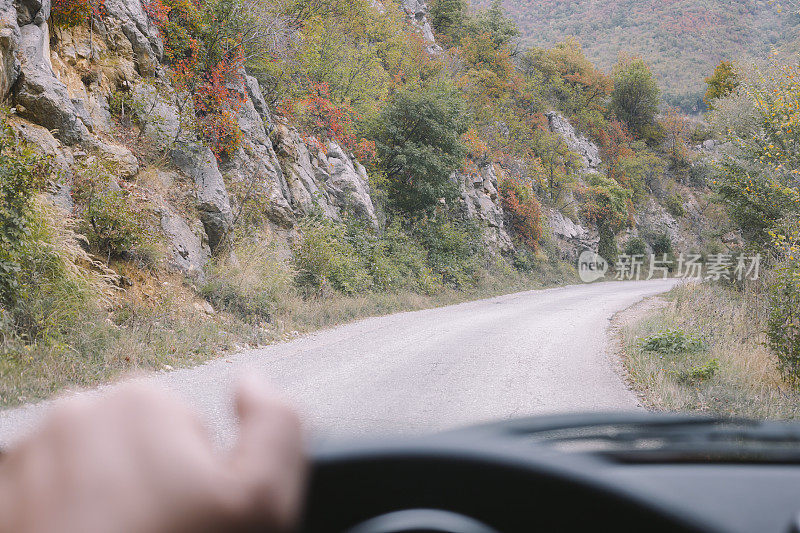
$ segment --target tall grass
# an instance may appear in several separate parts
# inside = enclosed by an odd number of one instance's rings
[[[766,293],[761,285],[749,285],[742,290],[718,284],[686,284],[676,288],[666,296],[667,306],[624,328],[622,332],[624,364],[635,387],[642,395],[647,405],[653,409],[675,411],[699,411],[726,415],[762,418],[793,419],[800,417],[800,392],[785,383],[778,372],[777,359],[766,345]],[[653,337],[663,335],[664,330],[679,331],[684,335],[702,340],[704,348],[700,350],[683,350],[678,353],[646,349]]]

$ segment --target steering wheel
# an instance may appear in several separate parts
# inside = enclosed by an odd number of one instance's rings
[[[489,431],[485,429],[478,431],[464,431],[402,442],[381,441],[321,446],[312,452],[313,464],[303,528],[303,532],[391,533],[424,532],[451,533],[473,533],[554,531],[711,532],[719,529],[645,496],[629,493],[602,478],[599,472],[602,460],[585,454],[567,454],[515,438],[496,428]]]

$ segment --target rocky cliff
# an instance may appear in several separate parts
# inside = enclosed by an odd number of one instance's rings
[[[20,135],[54,158],[62,171],[52,190],[62,206],[69,209],[73,166],[91,156],[113,163],[118,179],[137,189],[153,209],[170,252],[172,266],[191,275],[202,275],[204,265],[226,236],[241,209],[241,199],[230,190],[246,191],[244,196],[260,198],[259,208],[274,231],[291,239],[298,218],[314,212],[338,221],[345,210],[376,227],[380,218],[372,199],[366,169],[337,143],[304,138],[292,124],[272,117],[255,79],[245,74],[243,86],[236,88],[244,102],[237,118],[243,141],[231,157],[220,160],[194,136],[184,119],[187,111],[179,109],[160,62],[164,49],[157,29],[149,21],[140,0],[106,0],[107,16],[96,27],[49,28],[50,0],[3,0],[0,22],[0,93],[13,104],[11,123]],[[472,174],[454,176],[461,188],[465,214],[480,221],[486,229],[486,245],[498,251],[512,250],[511,239],[503,228],[503,214],[497,193],[497,182],[490,165]],[[115,95],[127,98],[133,119],[141,126],[142,138],[133,140],[119,134],[112,119],[111,102]],[[426,3],[416,0],[404,2],[403,7],[429,42],[432,54],[438,50],[426,17]],[[166,164],[153,164],[153,154],[163,154]]]

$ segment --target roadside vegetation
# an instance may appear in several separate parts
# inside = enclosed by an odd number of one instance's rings
[[[781,419],[796,419],[800,417],[800,392],[783,378],[779,369],[779,359],[769,347],[766,333],[769,319],[766,309],[769,296],[754,286],[743,290],[726,285],[693,283],[676,288],[665,297],[665,306],[623,327],[621,337],[626,372],[633,386],[639,393],[646,407],[657,410],[702,412],[727,416]]]
[[[707,100],[712,110],[708,117],[717,136],[725,144],[713,170],[712,186],[744,240],[740,250],[762,258],[758,279],[739,281],[733,279],[678,288],[670,294],[668,307],[625,331],[625,363],[636,387],[644,393],[647,403],[656,408],[700,410],[724,414],[764,417],[797,418],[800,383],[800,74],[796,65],[773,60],[767,69],[756,69],[722,63],[708,79]],[[682,343],[688,338],[697,339],[696,350]]]
[[[709,194],[705,180],[691,181],[697,156],[687,150],[692,128],[678,112],[659,109],[661,92],[645,59],[624,55],[609,74],[592,65],[575,39],[548,49],[518,46],[519,31],[496,2],[485,11],[470,11],[466,0],[432,0],[430,18],[439,48],[434,51],[397,3],[362,0],[207,0],[192,2],[152,0],[145,3],[147,14],[164,39],[163,66],[152,86],[177,109],[176,128],[205,143],[223,167],[243,146],[237,116],[242,108],[243,71],[254,76],[275,121],[296,127],[309,148],[335,142],[366,169],[378,222],[366,222],[344,208],[339,221],[315,213],[292,220],[291,236],[277,235],[266,214],[265,199],[240,184],[228,184],[237,213],[235,226],[212,242],[213,258],[196,279],[169,271],[159,209],[149,192],[148,171],[170,169],[165,153],[149,151],[145,135],[153,114],[139,108],[129,89],[120,88],[107,95],[117,137],[133,147],[143,168],[134,179],[100,156],[85,154],[69,170],[27,145],[5,126],[14,114],[4,110],[0,157],[0,240],[0,403],[10,405],[49,395],[64,387],[102,382],[130,370],[162,369],[199,362],[236,347],[271,342],[363,316],[431,306],[572,281],[576,274],[546,225],[549,212],[598,230],[602,255],[612,263],[621,249],[674,252],[669,234],[642,235],[621,247],[620,240],[651,201],[666,205],[677,217],[685,214],[678,191],[693,185],[701,196]],[[457,179],[486,172],[489,167],[497,178],[497,190],[488,195],[502,210],[502,221],[514,246],[487,243],[489,223],[467,213]],[[92,28],[106,16],[102,1],[64,0],[53,4],[53,39],[76,25]],[[591,174],[549,121],[556,112],[600,147],[603,164]],[[52,185],[66,169],[71,176],[71,214],[66,217],[52,205]]]

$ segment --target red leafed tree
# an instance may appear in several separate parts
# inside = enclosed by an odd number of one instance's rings
[[[538,250],[543,234],[541,215],[541,207],[529,184],[524,183],[519,180],[506,178],[499,182],[503,208],[508,222],[513,232],[518,239],[533,250]]]
[[[302,126],[308,134],[313,135],[319,139],[328,139],[333,140],[343,147],[355,153],[358,158],[364,160],[372,160],[375,156],[375,142],[357,138],[355,126],[355,111],[346,104],[337,104],[332,101],[329,87],[327,83],[312,83],[308,97],[299,101],[297,104],[300,109],[300,121]]]

